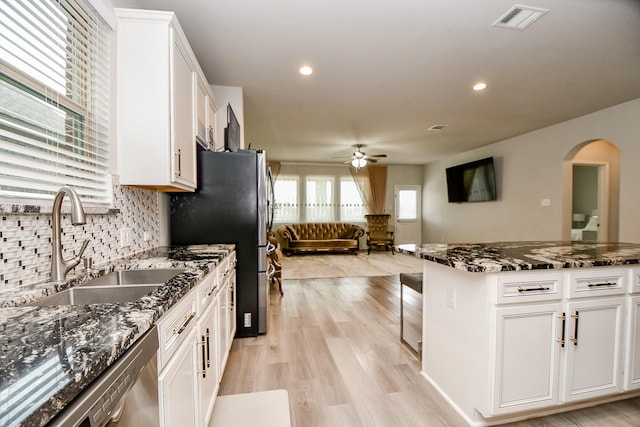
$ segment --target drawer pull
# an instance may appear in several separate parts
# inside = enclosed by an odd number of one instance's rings
[[[208,369],[211,365],[210,358],[210,336],[209,327],[208,329],[207,327],[205,336],[206,338],[206,366]]]
[[[579,313],[580,312],[576,311],[573,313],[571,313],[571,317],[575,319],[574,328],[574,337],[569,337],[569,341],[573,341],[574,346],[578,346],[578,327]]]
[[[561,338],[556,338],[556,341],[560,343],[562,348],[564,348],[565,344],[565,334],[566,316],[564,312],[563,313],[558,315],[558,319],[562,320],[562,333]]]
[[[550,290],[550,287],[545,287],[541,285],[537,287],[521,287],[523,286],[518,287],[518,292],[523,293],[523,292],[540,291],[546,291]]]
[[[190,322],[195,316],[195,312],[193,312],[189,314],[191,315],[185,315],[185,322],[178,328],[173,328],[173,333],[174,335],[178,335],[182,333]]]
[[[609,282],[593,283],[588,283],[587,286],[591,288],[597,287],[612,286],[616,286],[617,284],[616,282],[612,282],[608,281]]]
[[[201,345],[202,355],[202,370],[198,371],[198,373],[202,374],[202,378],[206,378],[206,371],[208,366],[206,364],[205,355],[207,350],[206,349],[206,345],[209,344],[205,341],[205,337],[203,335],[202,339],[203,338],[199,343]]]

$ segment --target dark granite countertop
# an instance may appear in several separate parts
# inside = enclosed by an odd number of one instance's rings
[[[233,245],[203,245],[199,246],[153,249],[93,270],[88,276],[83,274],[64,283],[50,283],[3,290],[0,294],[0,388],[0,426],[43,426],[130,347],[140,337],[171,307],[201,280],[211,270],[233,251]],[[92,278],[115,270],[136,268],[186,268],[183,272],[138,301],[121,304],[97,304],[81,306],[52,306],[48,307],[26,306],[24,304],[69,287],[79,285]]]
[[[466,243],[458,244],[425,244],[420,246],[412,245],[398,245],[398,251],[457,269],[470,272],[491,272],[547,269],[586,268],[605,266],[619,266],[640,264],[640,244],[611,242],[532,241],[527,242]]]

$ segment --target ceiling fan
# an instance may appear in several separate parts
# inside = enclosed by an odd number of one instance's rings
[[[358,169],[367,165],[367,163],[375,163],[379,161],[374,158],[385,158],[388,156],[385,154],[380,154],[368,155],[360,150],[365,145],[359,144],[354,145],[358,149],[352,155],[349,160],[344,163],[347,164],[351,164],[354,168]]]

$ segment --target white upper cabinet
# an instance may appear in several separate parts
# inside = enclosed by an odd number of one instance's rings
[[[118,17],[117,44],[117,122],[118,168],[121,184],[137,186],[163,191],[193,191],[197,186],[196,137],[201,132],[197,124],[201,116],[204,120],[203,133],[206,142],[206,118],[207,98],[212,96],[210,89],[174,13],[170,12],[126,9],[115,9]]]

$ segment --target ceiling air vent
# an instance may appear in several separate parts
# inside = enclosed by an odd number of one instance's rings
[[[433,125],[426,130],[431,131],[438,131],[442,130],[448,126],[446,125]]]
[[[523,30],[538,20],[544,14],[550,10],[546,9],[516,4],[504,14],[499,19],[492,24],[494,26],[519,30]]]

